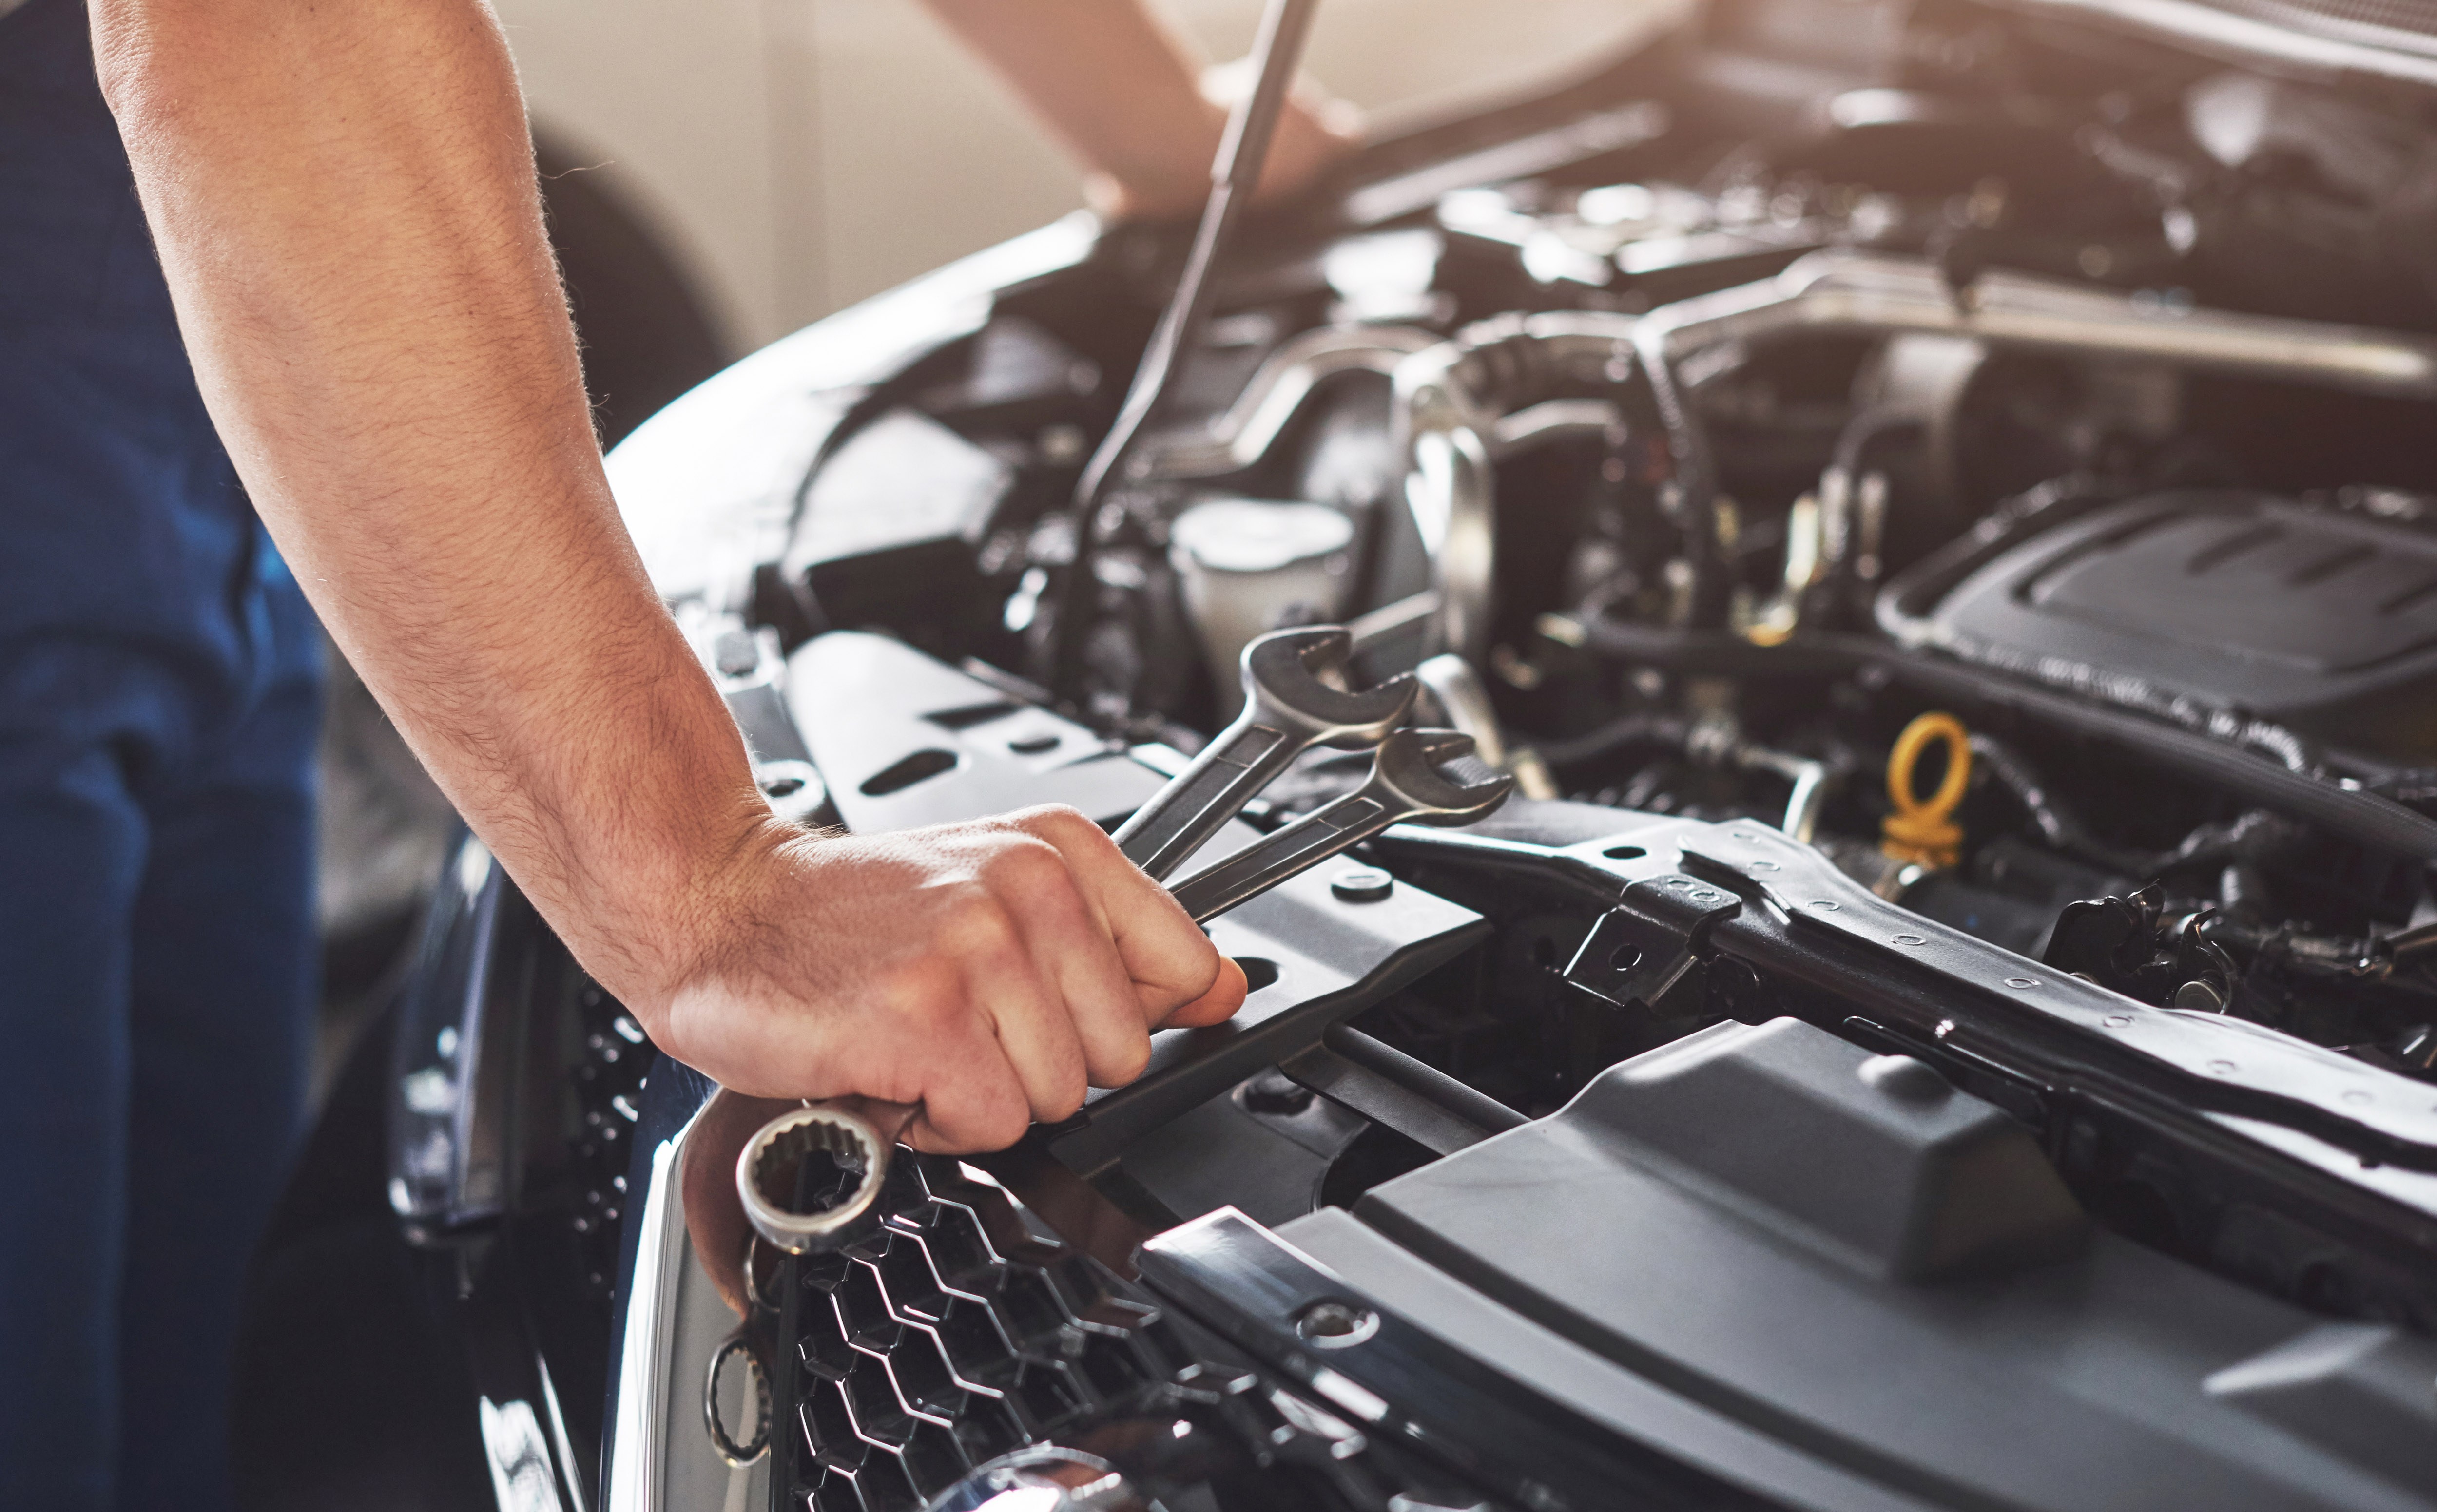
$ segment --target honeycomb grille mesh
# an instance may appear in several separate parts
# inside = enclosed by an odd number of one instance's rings
[[[1390,1507],[1490,1506],[1476,1495],[1447,1492],[1438,1474],[1263,1377],[1202,1330],[1164,1315],[1146,1295],[1089,1258],[1029,1230],[1004,1190],[971,1178],[954,1160],[900,1151],[876,1207],[883,1216],[875,1233],[842,1251],[788,1261],[780,1316],[772,1494],[775,1512],[915,1512],[976,1468],[1019,1447],[1053,1440],[1089,1445],[1093,1428],[1136,1417],[1171,1418],[1240,1449],[1243,1461],[1266,1473],[1261,1506],[1389,1512]]]
[[[966,1177],[951,1160],[900,1157],[878,1204],[885,1215],[877,1233],[841,1252],[797,1260],[782,1330],[792,1341],[793,1358],[780,1364],[794,1380],[793,1504],[805,1512],[912,1512],[980,1464],[1026,1444],[1043,1441],[1095,1411],[1120,1407],[1190,1365],[1153,1308],[1114,1294],[1113,1277],[1087,1259],[1026,1232],[1003,1193]]]

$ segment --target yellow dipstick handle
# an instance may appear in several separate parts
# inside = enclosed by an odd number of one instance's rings
[[[1887,767],[1887,789],[1894,810],[1883,822],[1882,852],[1894,860],[1939,868],[1953,867],[1957,862],[1964,831],[1951,818],[1963,800],[1970,776],[1972,760],[1968,730],[1954,715],[1939,711],[1920,715],[1905,727],[1892,747]],[[1942,741],[1947,746],[1945,771],[1937,791],[1925,802],[1917,795],[1914,777],[1920,757],[1933,743]]]

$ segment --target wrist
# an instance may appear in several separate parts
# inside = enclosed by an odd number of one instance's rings
[[[613,922],[618,939],[593,942],[619,982],[603,980],[652,1034],[665,1045],[670,1006],[691,988],[728,977],[735,963],[751,958],[750,937],[769,923],[769,902],[779,876],[791,868],[793,851],[815,841],[809,830],[775,815],[750,786],[721,803],[722,816],[701,826],[682,850],[617,883],[618,899],[600,908],[597,918]]]
[[[587,707],[553,707],[539,700],[517,703],[518,722],[536,733],[517,741],[526,759],[508,762],[517,778],[467,806],[504,863],[587,970],[657,1034],[667,1002],[710,964],[728,952],[779,852],[804,831],[776,816],[755,783],[743,738],[719,693],[675,624],[645,617],[641,635],[605,635],[570,652],[568,661],[591,663],[577,683],[595,691]]]

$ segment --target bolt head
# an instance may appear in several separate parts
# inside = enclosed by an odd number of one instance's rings
[[[1251,1112],[1286,1116],[1299,1114],[1309,1108],[1315,1099],[1314,1093],[1273,1068],[1254,1076],[1243,1085],[1243,1104]]]
[[[1385,900],[1392,895],[1394,883],[1393,877],[1381,869],[1366,867],[1354,867],[1340,871],[1330,881],[1331,892],[1339,900],[1353,903],[1368,903]]]

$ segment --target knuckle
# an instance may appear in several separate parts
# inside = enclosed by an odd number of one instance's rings
[[[1012,1145],[1025,1137],[1032,1121],[1029,1113],[1021,1101],[1002,1102],[975,1121],[975,1133],[983,1149],[997,1150]]]
[[[1049,822],[1055,834],[1064,843],[1112,853],[1115,852],[1115,843],[1109,831],[1078,809],[1067,805],[1055,805],[1048,809]]]
[[[1052,1089],[1043,1105],[1034,1110],[1043,1122],[1060,1122],[1074,1116],[1084,1104],[1089,1089],[1086,1076],[1079,1067],[1069,1076],[1061,1077],[1059,1086]]]
[[[1105,1069],[1114,1086],[1130,1085],[1147,1070],[1150,1058],[1150,1044],[1147,1034],[1138,1032],[1129,1036],[1107,1056],[1108,1064]]]
[[[1061,890],[1066,875],[1064,860],[1054,845],[1038,838],[1027,836],[1008,843],[992,860],[993,881],[1026,889]]]
[[[1026,811],[1026,828],[1067,854],[1078,857],[1117,854],[1115,843],[1108,831],[1082,811],[1065,804],[1051,804]]]
[[[1049,803],[1031,807],[1019,811],[1014,817],[1022,827],[1038,834],[1065,834],[1080,827],[1098,832],[1098,826],[1073,806],[1060,803]]]
[[[973,890],[956,901],[945,921],[944,937],[960,950],[980,955],[995,955],[1012,947],[1016,937],[1015,924],[1006,905],[985,890]]]
[[[923,1028],[934,1028],[953,1021],[962,1014],[964,996],[957,976],[947,964],[930,956],[901,964],[890,970],[881,985],[884,1004],[895,1017]]]

